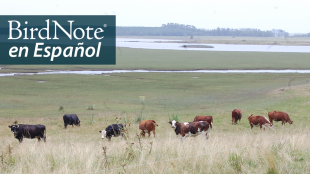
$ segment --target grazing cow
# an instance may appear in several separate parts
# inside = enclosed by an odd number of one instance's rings
[[[288,114],[284,112],[278,111],[274,110],[276,111],[268,112],[268,116],[271,123],[273,124],[273,120],[276,121],[282,121],[282,125],[283,125],[288,122],[291,126],[293,122],[289,117]]]
[[[43,138],[45,143],[46,141],[46,127],[43,125],[31,125],[19,124],[15,124],[17,125],[13,125],[7,126],[12,129],[11,130],[13,133],[15,138],[19,140],[20,144],[23,140],[23,138],[28,138],[32,139],[34,138],[38,138],[38,141],[40,141],[42,137]]]
[[[74,125],[80,126],[80,121],[77,115],[75,114],[65,114],[63,117],[65,130],[67,127],[67,125],[72,125],[73,128],[73,124]]]
[[[144,138],[145,136],[145,132],[148,132],[150,138],[150,133],[152,130],[155,138],[155,127],[159,125],[153,120],[142,120],[139,125],[139,129],[141,130],[141,134]]]
[[[211,116],[197,116],[195,117],[193,122],[205,121],[209,123],[210,128],[212,129],[213,119],[213,117]]]
[[[207,140],[208,138],[209,123],[204,121],[194,122],[188,122],[180,123],[174,120],[169,122],[171,125],[171,127],[175,129],[175,131],[176,135],[180,138],[182,142],[184,142],[186,137],[195,137],[201,134],[203,139]]]
[[[106,137],[110,142],[112,136],[117,137],[120,135],[123,137],[124,137],[123,130],[124,132],[124,128],[126,128],[126,125],[124,124],[111,124],[113,125],[109,125],[105,130],[99,131],[101,134],[101,138],[104,139]]]
[[[240,109],[234,109],[232,112],[232,124],[235,124],[233,123],[237,124],[238,119],[239,120],[239,124],[242,116],[242,113]]]
[[[253,113],[249,118],[248,116],[250,127],[251,125],[251,130],[253,127],[254,126],[260,126],[260,130],[263,127],[265,131],[265,127],[267,127],[273,130],[274,130],[273,125],[266,117],[262,116],[253,116]]]

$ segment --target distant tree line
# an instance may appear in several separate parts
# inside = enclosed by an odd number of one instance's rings
[[[161,27],[116,27],[116,35],[119,36],[246,36],[269,37],[284,37],[288,36],[288,33],[282,30],[271,30],[263,31],[259,29],[247,28],[236,29],[226,28],[206,29],[199,29],[192,25],[187,25],[175,23],[167,23],[169,24],[164,24],[163,23]],[[281,35],[279,35],[279,32],[274,33],[276,32],[274,31],[281,31]]]
[[[310,33],[308,33],[306,34],[294,35],[294,37],[310,37]]]

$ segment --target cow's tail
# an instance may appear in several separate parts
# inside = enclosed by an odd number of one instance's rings
[[[153,124],[158,127],[158,123],[157,125],[156,121],[153,120]]]
[[[249,119],[252,115],[253,117],[253,112],[248,118]]]

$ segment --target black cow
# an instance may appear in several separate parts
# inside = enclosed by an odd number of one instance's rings
[[[14,134],[14,137],[19,140],[20,144],[22,142],[24,137],[27,138],[33,139],[34,138],[38,138],[38,141],[40,141],[42,137],[43,138],[45,143],[46,141],[46,127],[43,125],[32,125],[18,124],[16,125],[12,125],[8,126]]]
[[[63,117],[65,130],[67,127],[67,125],[72,125],[73,128],[73,124],[74,125],[80,126],[80,121],[77,115],[75,114],[65,114]]]
[[[124,134],[122,133],[126,127],[126,125],[124,124],[111,124],[113,125],[109,125],[105,130],[99,131],[100,132],[102,136],[101,137],[103,140],[106,136],[110,142],[112,136],[117,137],[120,135],[123,137],[124,137]]]

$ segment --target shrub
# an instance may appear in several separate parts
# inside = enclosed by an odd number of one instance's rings
[[[173,114],[171,118],[169,115],[169,121],[175,120],[175,121],[179,122],[180,121],[180,117],[176,114]]]

